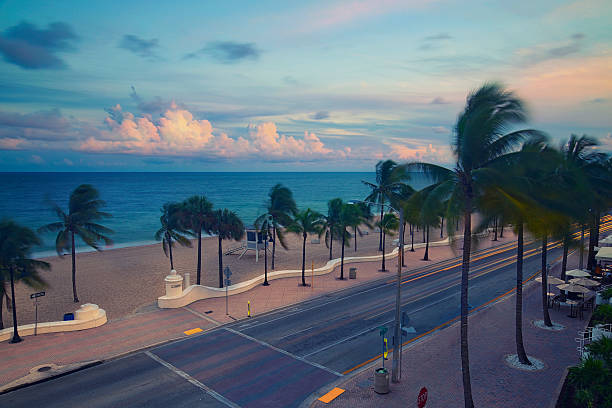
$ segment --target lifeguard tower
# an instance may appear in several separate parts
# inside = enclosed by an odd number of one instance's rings
[[[227,255],[232,254],[240,252],[239,259],[249,251],[254,251],[255,253],[256,262],[258,262],[259,256],[259,252],[266,249],[264,238],[264,234],[253,227],[246,227],[245,232],[246,240],[242,242],[240,246],[231,249],[224,254]]]

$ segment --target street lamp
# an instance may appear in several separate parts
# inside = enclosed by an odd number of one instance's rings
[[[396,383],[400,380],[400,345],[402,340],[400,326],[401,312],[400,314],[401,302],[401,270],[403,255],[404,244],[403,240],[404,230],[404,211],[402,205],[398,210],[389,205],[382,203],[376,203],[358,200],[353,200],[348,203],[362,202],[368,204],[375,204],[387,207],[392,211],[399,213],[399,244],[397,268],[396,291],[395,318],[394,336],[395,342],[393,350],[392,371],[392,381]]]

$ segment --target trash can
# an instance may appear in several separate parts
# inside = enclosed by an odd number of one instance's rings
[[[349,270],[349,279],[356,279],[356,274],[357,268],[355,267],[351,267]]]
[[[65,313],[63,317],[64,322],[65,321],[69,321],[74,320],[74,314],[72,313]]]
[[[379,394],[384,394],[389,393],[389,374],[387,368],[379,368],[375,370],[374,383],[374,391]]]

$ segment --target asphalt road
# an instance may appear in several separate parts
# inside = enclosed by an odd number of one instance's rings
[[[208,407],[285,407],[298,406],[308,395],[342,376],[378,358],[382,352],[379,326],[388,327],[389,349],[392,345],[395,296],[395,272],[388,272],[385,278],[222,327],[212,331],[119,359],[63,377],[15,391],[0,396],[0,406],[21,407],[137,407],[197,406]],[[458,319],[461,259],[456,258],[404,273],[402,280],[402,310],[407,311],[412,332],[401,340],[407,342]],[[514,288],[516,242],[508,242],[498,247],[475,252],[471,259],[469,302],[473,309],[483,306]],[[525,244],[524,279],[539,273],[540,252],[538,243],[531,242]],[[561,255],[560,245],[553,243],[549,246],[549,263]]]

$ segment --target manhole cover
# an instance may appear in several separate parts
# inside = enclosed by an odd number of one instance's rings
[[[52,367],[50,366],[45,366],[38,368],[37,371],[40,372],[45,372],[51,370]]]

